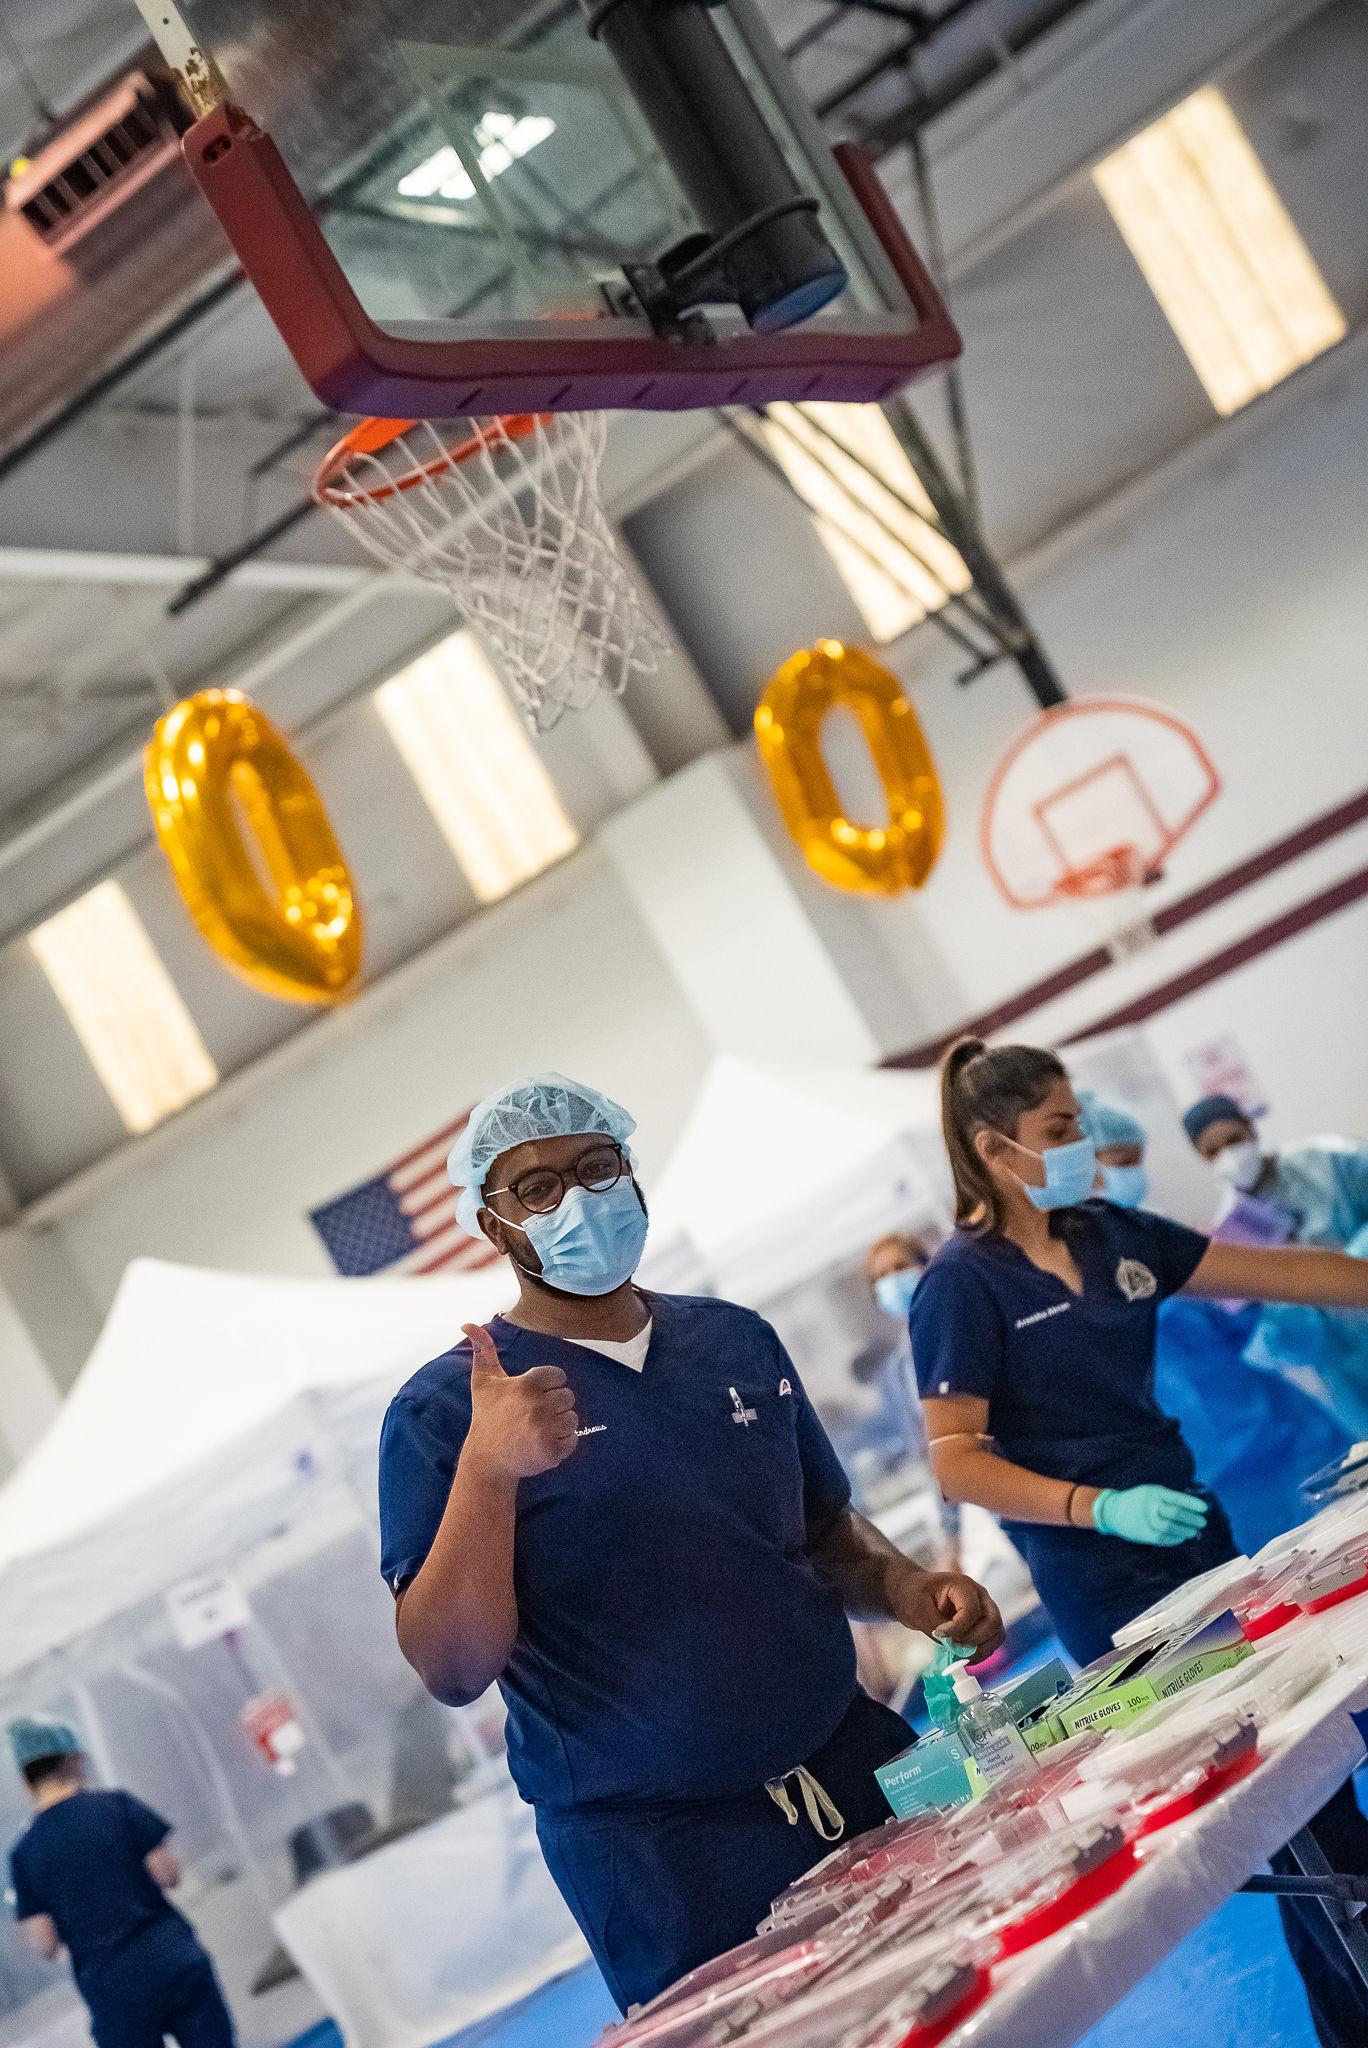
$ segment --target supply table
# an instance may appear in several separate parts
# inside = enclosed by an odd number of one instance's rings
[[[1329,1636],[1345,1661],[1342,1666],[1264,1731],[1260,1767],[1205,1808],[1147,1841],[1143,1866],[1118,1892],[1062,1932],[996,1969],[994,1996],[947,2039],[943,2048],[1068,2048],[1309,1820],[1363,1758],[1366,1738],[1352,1716],[1368,1711],[1368,1599],[1368,1595],[1322,1615],[1290,1624],[1277,1639],[1290,1647],[1311,1628]]]

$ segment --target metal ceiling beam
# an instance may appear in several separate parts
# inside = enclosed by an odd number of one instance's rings
[[[174,592],[205,577],[215,567],[211,558],[139,553],[100,552],[76,549],[0,546],[0,584],[19,583],[165,588]],[[373,571],[348,565],[255,558],[243,561],[223,578],[234,588],[251,591],[339,594],[376,579]]]

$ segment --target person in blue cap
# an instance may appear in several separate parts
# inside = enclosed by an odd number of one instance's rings
[[[421,1369],[398,1394],[385,1417],[380,1450],[381,1568],[396,1598],[398,1644],[431,1692],[446,1703],[469,1703],[497,1682],[508,1705],[508,1758],[553,1876],[623,2012],[751,1934],[774,1898],[840,1840],[888,1818],[874,1770],[910,1744],[908,1724],[859,1689],[848,1612],[896,1622],[986,1652],[1003,1637],[994,1601],[960,1573],[921,1571],[853,1510],[847,1478],[776,1332],[757,1314],[724,1301],[648,1293],[633,1282],[648,1224],[629,1144],[634,1119],[599,1091],[553,1073],[502,1089],[476,1107],[448,1162],[460,1220],[509,1258],[519,1286],[515,1306]]]
[[[160,2048],[168,2035],[184,2048],[233,2048],[234,2028],[210,1958],[191,1927],[166,1896],[181,1880],[180,1866],[168,1843],[170,1824],[127,1791],[89,1788],[80,1741],[66,1725],[25,1717],[8,1724],[11,1749],[36,1814],[10,1854],[11,1880],[20,1935],[33,1954],[54,1961],[64,1947],[89,2014],[96,2048]]]
[[[997,1512],[1029,1564],[1038,1592],[1068,1653],[1082,1665],[1107,1651],[1115,1630],[1185,1583],[1238,1555],[1224,1509],[1200,1484],[1191,1450],[1154,1395],[1158,1308],[1176,1294],[1368,1308],[1368,1265],[1327,1248],[1220,1243],[1156,1213],[1094,1196],[1098,1158],[1062,1061],[1046,1050],[961,1040],[942,1063],[942,1127],[955,1190],[957,1230],[935,1254],[912,1299],[908,1325],[937,1476],[944,1494]],[[1323,2048],[1360,2048],[1368,2038],[1368,1995],[1318,1902],[1281,1899],[1283,1925]],[[1346,1783],[1309,1823],[1332,1868],[1368,1875],[1368,1828]],[[1282,1849],[1274,1866],[1293,1869]]]
[[[1230,1095],[1212,1093],[1191,1106],[1182,1119],[1190,1141],[1226,1185],[1212,1232],[1216,1237],[1276,1236],[1282,1241],[1346,1249],[1353,1257],[1368,1258],[1368,1144],[1326,1135],[1269,1151],[1260,1140],[1255,1122]],[[1368,1314],[1300,1304],[1272,1304],[1262,1311],[1245,1349],[1248,1363],[1281,1375],[1317,1399],[1356,1440],[1368,1436]]]
[[[1161,1303],[1157,1319],[1155,1393],[1160,1408],[1176,1420],[1193,1455],[1200,1487],[1221,1501],[1240,1549],[1249,1555],[1307,1517],[1300,1483],[1349,1449],[1349,1434],[1320,1404],[1287,1379],[1250,1365],[1244,1355],[1265,1310],[1261,1304],[1178,1294]],[[1138,1207],[1147,1199],[1146,1129],[1128,1110],[1080,1090],[1081,1127],[1094,1143],[1098,1166],[1096,1192],[1122,1207]]]

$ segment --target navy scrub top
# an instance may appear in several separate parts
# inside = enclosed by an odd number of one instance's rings
[[[563,1466],[519,1483],[514,1563],[519,1635],[500,1684],[508,1706],[509,1765],[524,1799],[549,1808],[709,1797],[750,1790],[807,1759],[831,1736],[857,1695],[853,1642],[840,1597],[815,1569],[808,1552],[849,1503],[850,1483],[775,1331],[755,1313],[715,1299],[649,1295],[654,1331],[641,1373],[584,1346],[524,1331],[497,1316],[490,1326],[504,1370],[514,1374],[545,1363],[563,1367],[575,1396],[581,1441]],[[380,1456],[382,1571],[396,1593],[418,1572],[435,1538],[470,1421],[469,1345],[464,1342],[423,1367],[393,1400],[383,1427]]]
[[[1095,1199],[1053,1214],[1050,1228],[1068,1243],[1084,1286],[1079,1297],[1057,1275],[1039,1269],[1009,1238],[958,1231],[934,1256],[913,1297],[908,1322],[922,1397],[973,1396],[988,1401],[988,1430],[1004,1458],[1052,1478],[1118,1489],[1149,1481],[1198,1492],[1194,1462],[1177,1423],[1159,1407],[1155,1394],[1156,1321],[1160,1304],[1189,1281],[1209,1246],[1207,1237],[1164,1217]],[[1082,1530],[1005,1523],[1035,1572],[1043,1599],[1050,1566],[1066,1556],[1076,1565],[1101,1544],[1113,1572],[1135,1547]]]
[[[69,1955],[78,1985],[92,2006],[107,2007],[163,1968],[168,1976],[197,1961],[202,1953],[192,1929],[166,1897],[145,1867],[145,1857],[165,1841],[171,1829],[162,1817],[125,1790],[82,1789],[40,1811],[11,1851],[11,1870],[17,1920],[49,1914]]]

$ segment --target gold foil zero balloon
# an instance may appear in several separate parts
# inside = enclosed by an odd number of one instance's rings
[[[940,851],[944,835],[944,801],[935,765],[915,710],[895,677],[868,654],[829,640],[793,655],[770,680],[754,716],[757,741],[785,824],[810,867],[830,884],[845,891],[892,896],[924,885]],[[826,713],[840,706],[850,711],[862,727],[887,803],[887,821],[876,825],[857,824],[846,817],[821,745],[821,729]]]
[[[158,721],[147,750],[144,781],[160,844],[168,859],[180,893],[204,938],[233,972],[262,992],[294,1002],[331,1003],[348,992],[361,970],[362,918],[347,866],[316,787],[275,726],[238,692],[208,688],[177,704]]]

